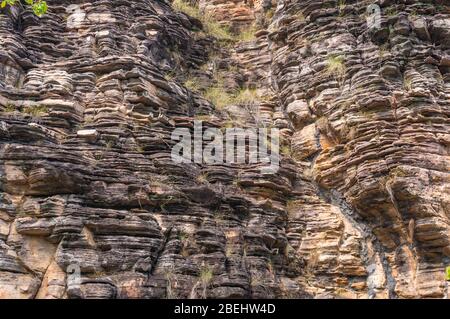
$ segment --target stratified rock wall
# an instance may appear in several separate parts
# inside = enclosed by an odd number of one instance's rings
[[[189,1],[236,34],[252,30],[256,37],[222,41],[207,35],[201,21],[173,9],[169,1],[145,0],[121,0],[79,1],[51,0],[49,12],[40,19],[20,6],[1,10],[0,22],[0,298],[447,298],[450,288],[445,279],[445,267],[450,265],[449,130],[450,80],[450,8],[442,1],[381,1],[380,27],[369,28],[366,11],[373,1],[280,0],[276,1],[205,0]],[[194,120],[202,120],[205,127],[215,128],[264,126],[281,129],[282,155],[279,172],[262,174],[259,165],[207,164],[177,164],[171,160],[172,132],[175,128],[193,129]],[[220,108],[208,98],[208,89],[219,83],[224,92],[252,91],[252,102],[235,102]]]
[[[292,141],[295,158],[311,160],[314,179],[325,194],[348,203],[355,212],[355,220],[369,229],[374,236],[392,281],[391,297],[442,297],[447,295],[442,273],[450,255],[448,123],[449,99],[449,7],[430,1],[410,1],[406,4],[393,1],[383,1],[381,27],[370,30],[362,17],[371,1],[350,1],[337,7],[326,8],[318,6],[322,1],[281,1],[273,25],[273,72],[276,80],[280,101],[294,121],[295,131]],[[329,65],[338,61],[337,56],[342,59],[343,75],[330,69]]]

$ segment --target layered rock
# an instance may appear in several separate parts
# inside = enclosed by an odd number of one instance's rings
[[[280,7],[293,9],[287,15],[285,9],[278,10],[273,27],[274,50],[273,71],[277,80],[281,103],[285,106],[295,126],[292,142],[295,158],[310,159],[314,179],[323,190],[348,203],[357,215],[358,224],[368,226],[381,251],[391,279],[390,297],[444,297],[448,293],[442,274],[448,261],[450,231],[448,209],[448,123],[446,119],[448,110],[447,69],[448,46],[443,26],[448,24],[448,8],[424,1],[403,5],[383,2],[380,28],[371,29],[361,17],[370,2],[347,2],[338,7],[322,7],[319,1],[279,1]]]
[[[4,10],[0,16],[0,225],[0,298],[385,298],[448,297],[444,268],[449,264],[450,242],[448,191],[448,114],[449,8],[424,1],[399,5],[384,0],[380,29],[368,28],[365,13],[371,1],[242,1],[195,1],[191,2],[237,34],[251,27],[255,33],[254,39],[220,41],[202,32],[202,22],[174,9],[168,1],[95,1],[78,4],[53,0],[49,13],[40,19],[20,7]],[[172,130],[182,127],[193,130],[194,120],[203,120],[204,127],[277,127],[282,133],[282,157],[278,173],[261,174],[260,165],[204,164],[177,164],[171,160]],[[252,92],[246,102],[234,101],[220,108],[208,98],[208,89],[217,85],[230,94],[244,90]]]

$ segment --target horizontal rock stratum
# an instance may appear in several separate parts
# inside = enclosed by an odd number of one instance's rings
[[[291,0],[194,0],[185,2],[178,0],[91,0],[79,2],[50,0],[48,12],[40,18],[21,4],[0,10],[0,298],[448,298],[450,291],[445,269],[450,266],[450,177],[449,173],[450,55],[450,7],[445,1]],[[278,128],[281,136],[280,170],[262,174],[259,165],[175,163],[171,158],[174,128],[194,129],[194,121],[202,121],[204,128]]]

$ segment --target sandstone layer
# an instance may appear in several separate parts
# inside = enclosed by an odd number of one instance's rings
[[[450,6],[444,1],[378,1],[381,11],[380,27],[368,28],[367,9],[375,1],[295,0],[261,1],[227,0],[201,0],[188,2],[232,32],[224,41],[209,35],[203,22],[175,9],[170,1],[158,0],[49,1],[49,12],[40,19],[21,5],[0,11],[0,298],[448,298],[450,287],[445,278],[445,268],[450,265],[449,129],[450,99]],[[206,127],[225,128],[232,126],[279,128],[282,138],[280,170],[272,174],[261,174],[260,165],[207,164],[177,164],[171,160],[172,132],[175,128],[193,129],[195,119]],[[244,101],[235,99],[219,107],[210,92],[251,94]]]

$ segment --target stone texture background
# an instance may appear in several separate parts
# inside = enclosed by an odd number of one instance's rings
[[[50,0],[48,13],[40,19],[21,7],[1,10],[0,24],[0,298],[447,298],[450,289],[443,273],[450,262],[449,134],[450,92],[450,6],[444,1],[379,1],[382,11],[381,29],[369,30],[366,23],[366,9],[373,1],[280,0],[276,1],[202,0],[191,2],[237,33],[255,26],[254,40],[224,43],[203,32],[201,21],[174,10],[168,0],[112,0],[84,1]],[[205,126],[223,128],[236,123],[244,127],[267,126],[281,129],[283,140],[281,168],[277,174],[261,174],[258,166],[176,164],[170,160],[171,133],[175,126],[192,128],[194,119],[202,119]],[[224,87],[229,93],[249,86],[258,93],[251,105],[229,105],[219,110],[203,94],[221,73]],[[79,267],[81,279],[79,285],[71,279],[73,267]],[[199,90],[188,89],[183,83],[195,77]],[[341,72],[329,72],[333,62]]]

